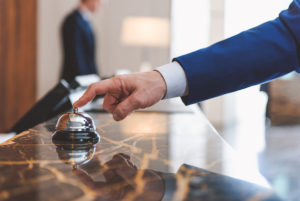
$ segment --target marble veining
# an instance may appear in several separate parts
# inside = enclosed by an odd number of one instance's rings
[[[53,133],[46,129],[57,120],[56,119],[46,122],[20,134],[0,145],[0,200],[120,200],[160,200],[169,193],[170,200],[278,200],[271,189],[249,182],[235,175],[235,169],[244,167],[232,150],[220,137],[207,121],[201,112],[197,110],[195,112],[175,113],[136,112],[123,121],[119,122],[113,121],[111,115],[103,113],[91,113],[101,138],[100,143],[84,142],[75,144],[67,140],[65,142],[53,140]],[[168,183],[174,188],[165,189]],[[250,172],[245,169],[245,176]]]

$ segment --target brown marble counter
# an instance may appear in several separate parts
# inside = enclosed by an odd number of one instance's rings
[[[111,115],[106,113],[90,113],[97,125],[97,130],[101,137],[100,143],[94,145],[88,142],[73,144],[69,142],[57,143],[52,140],[54,126],[57,118],[22,133],[0,145],[0,200],[138,200],[158,200],[170,198],[176,200],[275,200],[263,177],[259,174],[258,170],[241,157],[222,139],[209,123],[197,106],[191,106],[181,111],[165,112],[135,112],[122,122],[114,122]],[[199,167],[195,168],[187,165]]]

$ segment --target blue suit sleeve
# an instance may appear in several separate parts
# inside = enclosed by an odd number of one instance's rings
[[[258,84],[269,81],[290,72],[295,70],[300,72],[299,65],[299,53],[298,51],[300,39],[300,0],[294,0],[288,10],[282,11],[277,19],[270,21],[225,40],[217,43],[211,46],[174,59],[175,61],[179,62],[184,69],[187,77],[189,89],[189,95],[182,98],[185,104],[191,104],[211,98]]]

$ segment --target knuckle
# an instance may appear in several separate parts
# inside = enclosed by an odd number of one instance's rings
[[[127,81],[128,79],[128,75],[119,75],[117,76],[112,78],[114,82],[120,85],[124,85]]]
[[[90,85],[88,89],[90,91],[95,91],[96,87],[96,83],[94,83]]]
[[[123,75],[119,75],[112,78],[113,83],[114,82],[118,82],[117,83],[121,81],[123,79]]]

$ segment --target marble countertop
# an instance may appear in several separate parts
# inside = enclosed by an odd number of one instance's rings
[[[111,115],[106,113],[89,113],[94,119],[100,138],[100,143],[94,144],[90,141],[84,141],[80,143],[72,143],[72,141],[60,142],[53,140],[54,126],[57,119],[46,122],[20,134],[0,145],[0,200],[122,200],[159,200],[163,199],[179,200],[276,200],[271,189],[255,167],[247,163],[247,159],[235,152],[219,135],[196,105],[187,107],[180,105],[174,110],[164,110],[160,112],[157,106],[147,111],[135,112],[121,122],[114,122]]]

